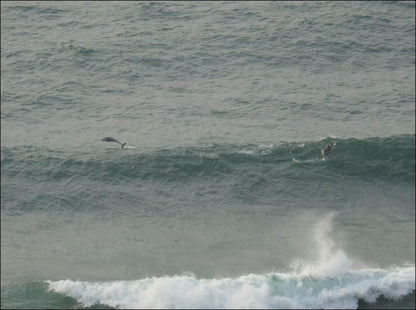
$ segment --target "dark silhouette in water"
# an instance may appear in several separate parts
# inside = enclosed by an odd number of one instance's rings
[[[324,157],[328,156],[332,149],[334,145],[333,141],[330,145],[329,143],[325,149],[322,149],[322,154]]]
[[[122,143],[115,139],[111,137],[106,137],[101,140],[102,141],[111,142],[115,142],[121,145],[121,148],[124,149],[124,147],[126,144],[127,143]]]

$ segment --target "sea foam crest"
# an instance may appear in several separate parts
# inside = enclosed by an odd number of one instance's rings
[[[292,262],[291,267],[300,275],[307,277],[321,278],[341,276],[346,272],[350,270],[353,264],[346,254],[343,249],[337,248],[334,241],[330,238],[333,228],[333,221],[336,214],[335,212],[331,212],[315,225],[313,234],[316,244],[317,250],[317,254],[315,259],[308,261],[299,259]]]
[[[132,281],[96,282],[89,282],[65,280],[59,281],[47,281],[51,290],[74,298],[86,306],[91,306],[95,304],[103,304],[117,308],[357,308],[359,298],[370,303],[375,302],[379,296],[383,295],[387,298],[396,300],[412,292],[415,288],[415,267],[397,267],[388,270],[372,269],[346,273],[343,277],[321,279],[307,278],[294,274],[274,273],[263,275],[252,274],[236,278],[214,279],[198,279],[191,275],[151,278]]]
[[[66,280],[58,281],[47,281],[50,290],[72,297],[84,305],[104,304],[116,308],[356,308],[360,299],[370,303],[376,302],[377,298],[382,295],[386,298],[396,300],[415,291],[415,267],[411,266],[382,269],[369,268],[353,270],[352,263],[343,250],[337,248],[330,236],[334,216],[332,212],[316,225],[314,234],[318,247],[318,254],[315,260],[294,262],[292,271],[283,273],[251,274],[234,278],[212,279],[199,279],[191,274],[148,278],[132,281],[90,282]]]

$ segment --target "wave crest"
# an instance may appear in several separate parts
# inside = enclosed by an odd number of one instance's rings
[[[397,267],[386,270],[374,269],[347,272],[342,277],[317,279],[290,273],[274,273],[263,275],[252,274],[236,278],[216,279],[198,279],[191,275],[166,277],[155,277],[132,281],[96,282],[87,282],[66,280],[56,281],[47,281],[50,290],[72,297],[86,306],[102,304],[117,308],[268,308],[357,308],[360,299],[373,304],[381,295],[389,299],[397,300],[415,290],[415,267]]]
[[[318,255],[315,261],[298,261],[298,268],[290,272],[276,272],[264,274],[250,274],[234,278],[212,279],[199,279],[192,274],[148,278],[131,281],[92,282],[65,280],[57,281],[47,281],[49,290],[75,298],[79,302],[86,306],[102,304],[117,308],[276,308],[356,308],[361,300],[374,304],[380,296],[393,300],[398,300],[415,291],[415,266],[380,269],[368,268],[357,270],[352,269],[353,264],[342,249],[337,249],[330,236],[335,213],[330,213],[315,225],[314,235],[318,246]]]

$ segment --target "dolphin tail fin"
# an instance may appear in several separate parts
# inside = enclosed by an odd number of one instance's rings
[[[123,143],[121,146],[123,150],[124,148],[124,146],[128,143]]]

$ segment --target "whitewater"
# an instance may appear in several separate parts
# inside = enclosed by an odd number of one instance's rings
[[[1,1],[1,309],[128,308],[303,308],[415,309],[415,5],[413,1],[328,2],[314,1],[188,2]],[[126,146],[104,141],[110,136]]]
[[[399,300],[413,291],[415,284],[415,266],[383,268],[353,267],[355,262],[350,259],[342,249],[337,249],[330,237],[334,213],[330,213],[315,227],[314,238],[318,246],[316,259],[312,261],[293,261],[293,271],[284,273],[274,272],[262,275],[250,274],[234,278],[210,279],[200,279],[192,274],[149,278],[133,281],[91,282],[69,280],[47,281],[49,290],[72,297],[87,307],[100,304],[118,308],[157,308],[190,309],[194,308],[225,309],[245,308],[268,309],[298,309],[302,308],[323,309],[346,309],[357,308],[360,300],[365,302],[374,304],[381,295],[392,300]]]

